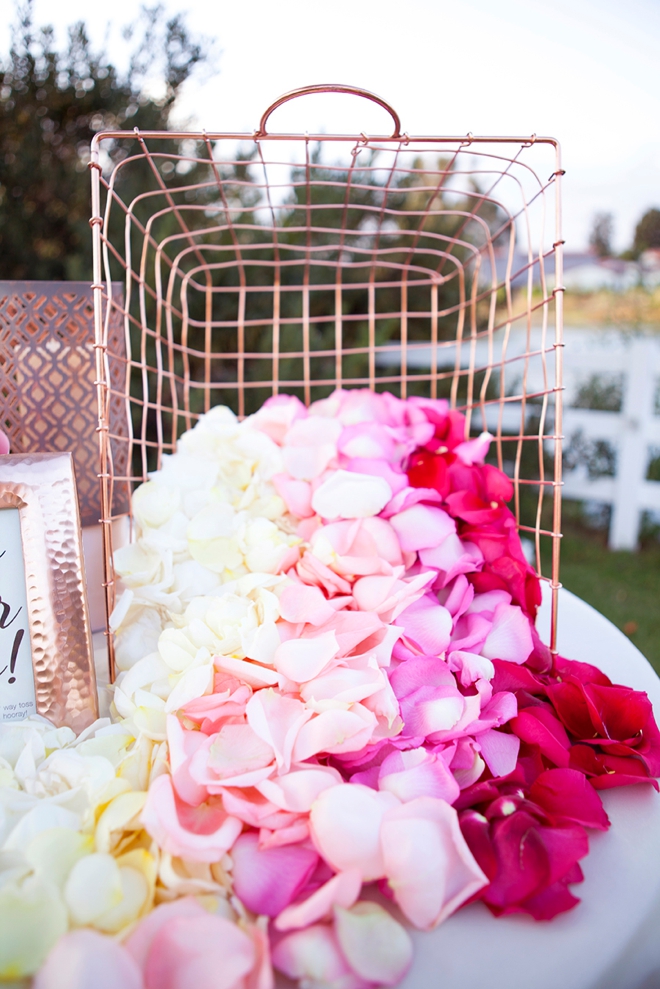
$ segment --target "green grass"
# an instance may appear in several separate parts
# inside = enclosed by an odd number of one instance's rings
[[[636,552],[608,551],[605,534],[592,532],[567,521],[563,528],[564,536],[562,541],[560,579],[564,586],[597,609],[624,632],[660,674],[660,544],[648,545]]]

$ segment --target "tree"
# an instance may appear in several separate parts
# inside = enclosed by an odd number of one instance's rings
[[[589,240],[590,247],[598,257],[608,257],[612,256],[613,215],[608,212],[599,212],[594,217]]]
[[[210,52],[191,37],[180,15],[163,23],[161,6],[142,8],[135,30],[125,32],[125,40],[133,46],[127,71],[122,74],[111,64],[106,53],[93,51],[83,22],[70,27],[67,47],[57,51],[52,28],[34,29],[32,18],[32,0],[25,0],[18,8],[9,55],[0,65],[0,279],[91,279],[91,241],[88,222],[90,213],[89,145],[94,132],[109,128],[167,129],[171,111],[183,83]],[[141,91],[145,74],[158,68],[163,82],[162,99],[144,96]]]
[[[633,253],[637,257],[646,250],[654,248],[660,248],[660,209],[656,208],[650,208],[644,214],[636,226],[633,244]]]

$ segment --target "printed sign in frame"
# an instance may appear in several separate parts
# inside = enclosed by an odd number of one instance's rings
[[[80,521],[71,453],[41,454],[0,456],[0,722],[18,722],[35,713],[45,717],[58,726],[66,725],[79,733],[99,716],[90,624],[86,597]]]

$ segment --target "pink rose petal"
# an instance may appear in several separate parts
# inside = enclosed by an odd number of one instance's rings
[[[92,930],[81,929],[69,932],[62,937],[51,951],[33,981],[33,989],[119,989],[145,989],[140,968],[129,952],[112,938],[104,936]]]
[[[163,850],[173,855],[198,861],[207,862],[218,861],[232,845],[242,830],[242,822],[226,813],[220,800],[213,798],[196,808],[192,808],[178,800],[174,792],[170,775],[162,775],[152,782],[149,789],[146,803],[141,816],[144,828]]]
[[[274,917],[281,913],[302,890],[318,863],[318,854],[312,849],[293,844],[265,850],[260,848],[258,834],[251,832],[240,836],[232,848],[233,869],[232,874],[235,893],[248,909],[254,913]]]
[[[380,878],[385,874],[380,837],[381,824],[386,811],[399,806],[399,801],[393,794],[378,792],[359,784],[342,784],[322,792],[312,808],[310,816],[310,829],[315,846],[326,861],[339,872],[355,869],[359,869],[365,882]]]
[[[391,809],[384,816],[381,827],[381,842],[383,862],[388,881],[397,903],[411,923],[422,929],[431,929],[447,917],[488,882],[469,849],[461,832],[456,811],[444,801],[428,797],[423,797]]]
[[[362,875],[360,869],[351,869],[334,876],[302,902],[290,905],[280,914],[275,922],[276,930],[285,931],[306,927],[328,916],[334,907],[350,907],[357,901],[362,885]]]

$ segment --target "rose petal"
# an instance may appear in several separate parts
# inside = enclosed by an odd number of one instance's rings
[[[322,518],[330,520],[339,519],[359,519],[377,515],[392,498],[391,488],[384,479],[380,477],[341,470],[337,470],[317,488],[312,497],[312,507]]]
[[[131,955],[112,938],[103,936],[95,931],[82,929],[70,932],[60,939],[35,977],[32,989],[119,989],[143,989],[142,973]]]
[[[381,905],[371,902],[358,902],[348,910],[339,906],[335,908],[335,932],[342,951],[352,969],[368,982],[380,985],[394,986],[401,980],[411,964],[413,952],[412,940],[403,927]]]
[[[378,792],[359,784],[342,784],[323,791],[311,809],[310,820],[311,835],[317,849],[327,862],[339,872],[359,868],[365,882],[380,878],[384,875],[383,853],[381,849],[380,834],[381,823],[386,812],[399,806],[399,801],[393,794]]]
[[[488,882],[469,849],[460,830],[456,811],[444,801],[428,797],[423,797],[391,809],[384,816],[381,828],[381,845],[385,871],[396,901],[408,919],[420,929],[430,929],[441,922]]]
[[[306,927],[328,916],[334,907],[351,907],[359,896],[362,885],[362,875],[360,869],[352,869],[337,874],[303,901],[287,907],[279,916],[275,922],[276,929],[282,931]]]

